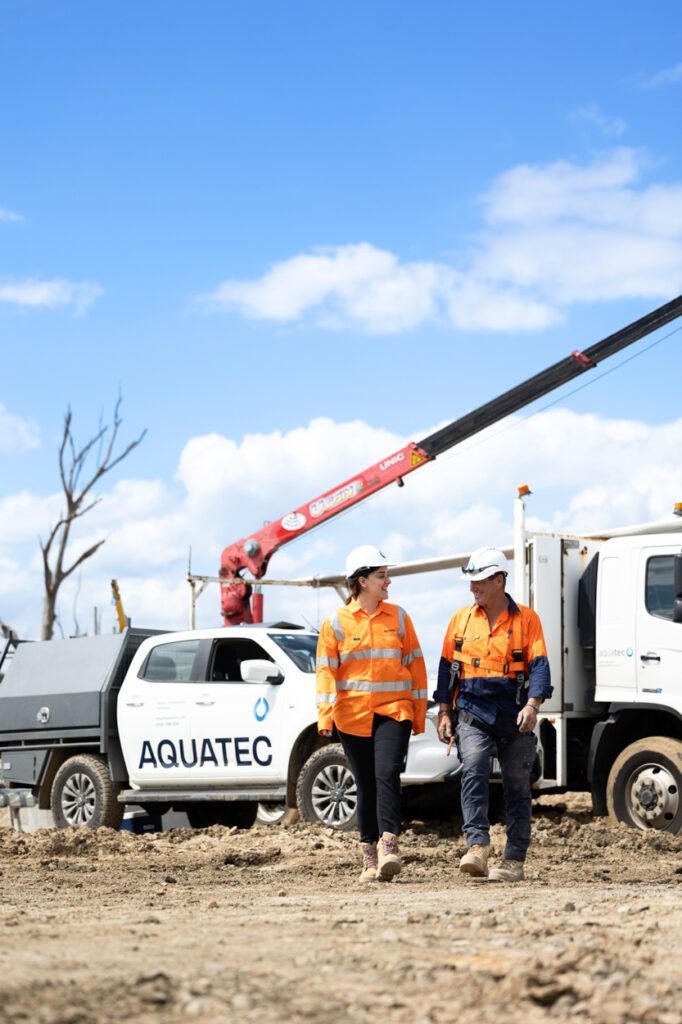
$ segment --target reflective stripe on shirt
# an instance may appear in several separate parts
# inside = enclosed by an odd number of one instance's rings
[[[363,680],[343,680],[337,682],[337,691],[350,690],[369,692],[394,692],[411,690],[412,686],[411,680],[399,681],[368,682]]]
[[[340,662],[343,663],[349,660],[379,659],[394,658],[400,659],[402,653],[401,649],[378,648],[379,649],[371,649],[356,651],[344,652],[340,653]]]

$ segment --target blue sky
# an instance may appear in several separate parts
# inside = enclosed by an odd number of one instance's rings
[[[222,547],[449,419],[453,419],[577,348],[584,347],[682,292],[682,15],[677,3],[415,3],[45,2],[5,0],[0,8],[0,469],[0,618],[35,636],[41,601],[36,542],[59,507],[55,452],[65,408],[71,404],[83,439],[122,392],[125,438],[149,429],[143,444],[109,481],[74,547],[102,534],[109,541],[82,575],[77,605],[81,621],[97,603],[109,621],[108,579],[119,575],[128,612],[139,623],[177,627],[185,622],[184,572],[190,543],[196,571],[215,572]],[[334,570],[354,542],[392,542],[399,557],[423,557],[507,537],[513,488],[530,474],[539,526],[583,528],[655,517],[682,497],[678,399],[682,350],[678,333],[577,395],[562,393],[560,405],[414,475],[403,492],[393,492],[286,549],[271,564],[277,574]],[[404,594],[423,608],[423,630],[441,631],[460,590],[443,582]],[[298,598],[273,596],[272,610],[294,609]],[[206,595],[202,621],[215,621],[217,602]],[[68,633],[74,596],[67,595],[61,618]],[[325,607],[315,595],[305,613],[313,620]]]

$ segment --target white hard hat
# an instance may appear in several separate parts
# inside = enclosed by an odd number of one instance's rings
[[[462,567],[462,571],[470,581],[478,581],[486,579],[500,572],[509,573],[509,566],[507,558],[501,550],[491,547],[481,547],[472,553],[466,566]]]
[[[346,578],[350,579],[364,569],[369,570],[388,565],[388,558],[379,548],[371,545],[362,545],[353,549],[346,558],[345,571]]]

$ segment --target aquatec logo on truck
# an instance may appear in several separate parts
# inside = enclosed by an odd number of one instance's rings
[[[272,745],[269,737],[261,735],[254,738],[246,737],[224,737],[212,739],[206,738],[199,740],[173,740],[165,738],[153,743],[149,740],[143,740],[139,765],[139,769],[146,767],[170,769],[183,767],[187,768],[202,767],[209,765],[216,767],[235,765],[239,767],[247,767],[255,765],[266,767],[272,763]]]
[[[309,506],[310,515],[314,518],[318,518],[325,513],[334,509],[348,501],[360,492],[363,488],[363,480],[357,479],[348,484],[329,495],[318,499]]]
[[[267,700],[261,697],[256,702],[254,709],[254,716],[258,722],[263,721],[267,716],[269,712],[269,704]]]

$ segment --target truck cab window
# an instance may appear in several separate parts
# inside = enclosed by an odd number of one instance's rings
[[[141,677],[149,681],[168,682],[172,681],[187,682],[191,681],[194,662],[199,646],[199,640],[185,640],[159,645],[152,650],[142,670]]]
[[[209,666],[209,681],[222,682],[242,682],[241,667],[241,661],[257,659],[274,661],[270,654],[260,645],[255,641],[248,639],[236,639],[232,640],[219,640],[214,644]]]
[[[647,610],[651,615],[672,621],[674,597],[674,555],[662,555],[648,558],[646,569],[646,582],[645,601]]]
[[[282,648],[291,659],[299,670],[309,673],[314,673],[316,668],[317,637],[306,634],[270,634],[272,640]]]

